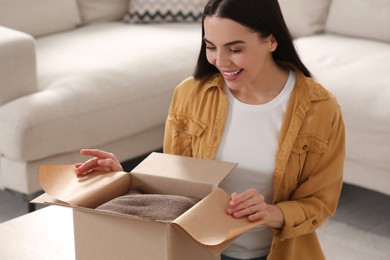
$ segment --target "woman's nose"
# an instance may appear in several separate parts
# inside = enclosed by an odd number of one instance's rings
[[[216,55],[215,59],[215,63],[217,67],[225,67],[230,64],[230,60],[228,56],[225,54],[221,52],[217,52]]]

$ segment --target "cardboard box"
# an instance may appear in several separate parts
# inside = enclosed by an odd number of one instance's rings
[[[235,219],[225,213],[229,200],[229,195],[222,190],[218,188],[218,184],[235,168],[235,163],[198,159],[158,153],[152,153],[133,170],[129,173],[109,173],[92,175],[86,179],[78,178],[69,166],[42,166],[41,171],[41,182],[46,193],[34,200],[33,203],[48,203],[66,206],[73,208],[75,242],[76,259],[126,259],[149,260],[213,260],[220,259],[219,255],[236,237],[250,229],[262,224],[261,222],[249,222],[245,219]],[[148,220],[135,216],[104,212],[93,209],[109,197],[101,198],[101,194],[117,197],[131,189],[135,189],[140,187],[145,188],[149,191],[158,194],[180,195],[202,199],[196,205],[170,223],[164,223]],[[97,202],[91,202],[88,198],[96,198]],[[84,197],[80,202],[73,197]]]

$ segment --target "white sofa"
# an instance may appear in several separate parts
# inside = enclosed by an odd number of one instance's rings
[[[41,190],[38,177],[38,169],[41,164],[67,164],[86,160],[79,155],[80,148],[98,148],[114,152],[122,162],[162,148],[164,125],[173,89],[186,77],[192,74],[201,42],[201,29],[199,23],[165,23],[138,24],[123,22],[123,18],[128,11],[129,0],[0,0],[0,187],[31,195]]]
[[[30,0],[0,0],[0,111],[0,187],[18,191],[28,195],[40,190],[37,174],[39,165],[47,163],[54,164],[65,164],[83,160],[78,153],[81,148],[94,147],[114,152],[122,162],[161,147],[162,143],[164,123],[173,88],[184,78],[192,73],[200,45],[200,23],[141,24],[125,23],[121,20],[128,10],[128,0],[39,0],[43,5],[32,4]],[[345,168],[345,182],[357,185],[390,195],[390,73],[390,9],[388,0],[279,0],[299,53],[316,78],[337,96],[343,112],[347,129],[347,154]],[[205,0],[186,0],[196,2],[205,2]]]

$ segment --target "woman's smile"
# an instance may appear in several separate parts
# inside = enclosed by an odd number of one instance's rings
[[[240,77],[241,73],[244,70],[242,69],[238,69],[240,70],[230,71],[226,71],[220,70],[223,76],[226,80],[231,81],[235,80]]]

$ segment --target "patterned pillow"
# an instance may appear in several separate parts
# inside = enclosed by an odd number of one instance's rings
[[[124,20],[130,23],[159,23],[182,22],[197,22],[201,21],[202,13],[207,0],[130,0],[129,5],[129,11]]]

